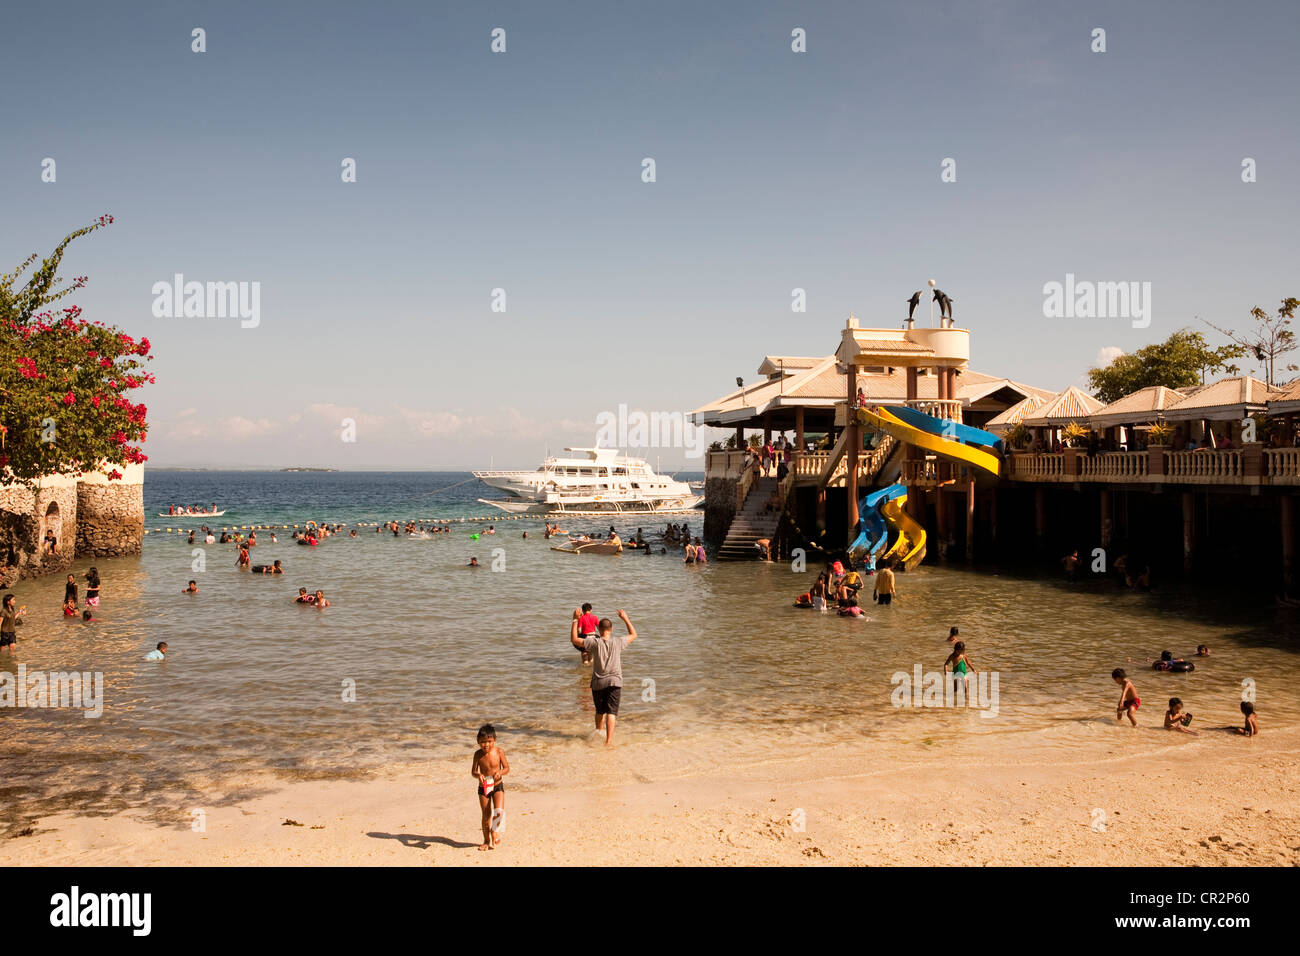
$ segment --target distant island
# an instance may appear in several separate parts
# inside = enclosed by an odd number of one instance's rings
[[[280,469],[281,472],[335,472],[337,469],[314,467],[290,467]]]

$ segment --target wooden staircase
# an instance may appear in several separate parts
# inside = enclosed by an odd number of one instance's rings
[[[779,483],[775,477],[758,477],[753,483],[742,507],[734,516],[725,538],[717,553],[717,560],[754,560],[760,556],[753,543],[762,538],[772,539],[778,530],[784,510],[784,500],[778,510],[768,512],[764,510],[774,491],[778,491]]]

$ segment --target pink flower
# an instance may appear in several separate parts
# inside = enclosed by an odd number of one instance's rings
[[[70,405],[75,404],[76,398],[73,392],[70,389],[63,397],[63,403],[66,405]]]

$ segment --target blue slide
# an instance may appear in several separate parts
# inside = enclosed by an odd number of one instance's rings
[[[880,510],[885,502],[907,495],[907,487],[899,482],[868,494],[859,502],[859,515],[863,530],[849,547],[851,555],[864,549],[868,555],[873,556],[883,548],[888,539],[888,528]]]
[[[996,435],[987,431],[951,421],[936,418],[914,409],[903,406],[884,406],[887,410],[899,420],[912,427],[936,436],[974,446],[1001,449],[1001,439]]]

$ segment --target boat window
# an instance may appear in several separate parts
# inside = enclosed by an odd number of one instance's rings
[[[615,468],[613,474],[621,476],[626,476],[628,473],[627,468],[619,467]]]

